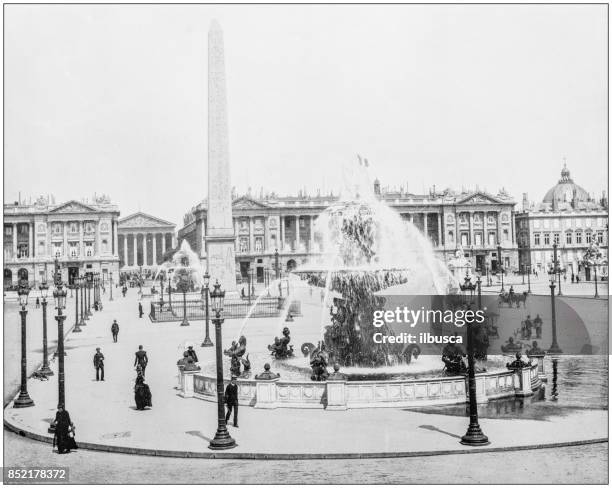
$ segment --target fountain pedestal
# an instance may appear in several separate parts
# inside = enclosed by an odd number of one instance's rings
[[[257,400],[254,408],[267,409],[277,409],[277,395],[276,382],[278,382],[279,378],[274,379],[262,380],[258,379],[256,386],[256,395]]]
[[[527,367],[513,368],[508,368],[514,370],[515,382],[515,396],[520,397],[525,397],[533,395],[531,384],[531,367]]]
[[[545,353],[539,354],[530,354],[528,353],[527,355],[529,359],[537,359],[537,372],[538,376],[542,382],[547,382],[547,379],[545,371],[544,362]]]
[[[190,398],[194,397],[194,374],[199,373],[199,371],[193,370],[192,371],[181,369],[183,370],[179,370],[179,375],[180,387],[181,391],[179,395],[184,398]]]

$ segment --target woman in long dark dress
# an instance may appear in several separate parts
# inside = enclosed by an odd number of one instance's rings
[[[78,447],[73,436],[70,435],[71,431],[74,435],[74,426],[71,421],[69,413],[64,408],[64,404],[58,405],[58,409],[54,423],[55,427],[53,446],[57,445],[59,454],[69,453],[71,449],[77,449]]]
[[[136,383],[134,388],[135,394],[135,398],[136,406],[137,410],[144,410],[146,406],[152,407],[152,397],[149,386],[144,382],[144,378],[140,373],[136,379]]]

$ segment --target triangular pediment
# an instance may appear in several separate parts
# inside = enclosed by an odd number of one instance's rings
[[[60,205],[54,209],[49,212],[52,213],[57,214],[66,213],[72,213],[95,212],[99,211],[95,208],[77,201],[73,200],[66,203]]]
[[[146,214],[142,212],[138,212],[119,220],[119,229],[141,227],[174,227],[175,224],[153,216]]]
[[[234,200],[232,204],[232,208],[237,210],[250,209],[262,209],[269,208],[269,206],[245,196],[243,196]]]
[[[480,192],[474,192],[457,200],[457,204],[495,204],[508,203],[487,194]]]

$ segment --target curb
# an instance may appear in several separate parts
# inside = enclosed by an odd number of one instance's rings
[[[255,460],[311,460],[334,459],[363,459],[437,456],[463,454],[489,453],[556,448],[604,443],[608,443],[608,438],[598,438],[586,440],[508,447],[489,447],[453,450],[425,451],[379,452],[351,453],[245,453],[219,452],[193,451],[181,451],[113,446],[87,442],[78,442],[79,449],[83,449],[125,454],[179,458],[222,459]],[[5,418],[4,425],[6,429],[21,436],[45,443],[53,443],[52,437],[26,431],[11,424]]]

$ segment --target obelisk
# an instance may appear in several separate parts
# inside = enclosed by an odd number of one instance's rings
[[[207,265],[212,285],[217,279],[224,290],[231,292],[236,290],[235,259],[235,238],[233,225],[229,159],[227,109],[223,38],[222,31],[217,21],[213,21],[210,27],[208,41],[208,200],[206,237],[207,257]]]

